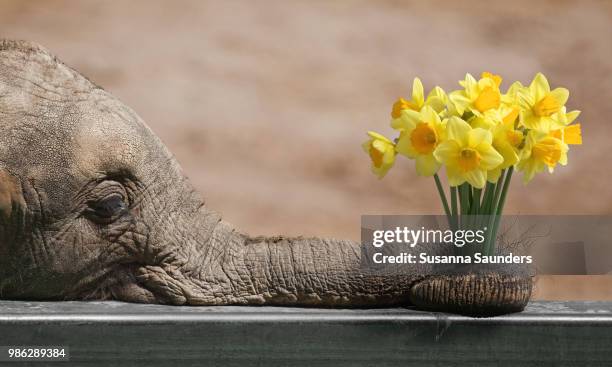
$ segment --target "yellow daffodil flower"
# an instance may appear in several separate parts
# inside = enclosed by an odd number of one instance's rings
[[[520,111],[521,113],[520,103],[522,92],[525,88],[521,83],[517,81],[512,84],[508,89],[506,93],[502,95],[502,107],[500,108],[500,112],[502,116],[502,121],[511,120],[515,123],[515,127],[517,127],[520,120]]]
[[[534,130],[530,130],[527,135],[525,145],[521,151],[520,158],[517,168],[524,173],[523,179],[526,184],[532,180],[536,173],[543,171],[546,167],[552,173],[557,164],[567,165],[567,156],[568,146],[563,141],[544,132]]]
[[[485,114],[480,116],[474,116],[468,121],[470,125],[474,128],[480,127],[487,130],[491,130],[495,129],[495,127],[504,122],[514,125],[519,115],[520,111],[519,107],[510,107],[502,105],[498,109],[490,110]]]
[[[451,117],[447,123],[447,140],[443,141],[434,151],[435,158],[446,166],[449,184],[452,186],[457,186],[467,182],[476,188],[483,188],[487,180],[487,171],[492,170],[501,164],[505,160],[492,146],[493,137],[490,131],[480,128],[473,128],[465,121],[457,117]]]
[[[369,131],[368,134],[371,138],[362,144],[363,149],[370,157],[372,164],[372,172],[380,178],[384,177],[388,171],[393,165],[395,161],[395,147],[392,141],[381,135],[375,132]]]
[[[499,108],[501,101],[501,94],[499,88],[501,81],[501,77],[486,72],[482,74],[481,79],[477,81],[470,73],[466,74],[465,80],[458,82],[465,89],[455,91],[449,94],[449,98],[453,103],[458,115],[462,115],[466,111],[472,112],[476,116],[480,116],[489,110]]]
[[[569,145],[581,145],[582,143],[581,125],[579,123],[570,125],[579,115],[581,111],[572,111],[566,114],[566,109],[564,106],[557,114],[553,115],[553,121],[555,122],[550,132],[550,136],[559,139]]]
[[[490,72],[486,72],[481,73],[481,78],[488,78],[492,79],[495,83],[498,89],[499,89],[503,79],[502,78],[500,75],[497,75]]]
[[[536,174],[546,169],[552,173],[557,165],[566,165],[569,146],[582,144],[581,123],[574,123],[581,111],[567,112],[565,105],[570,94],[566,88],[551,89],[545,76],[538,72],[527,88],[517,81],[511,84],[505,93],[500,93],[501,77],[485,71],[477,81],[470,73],[459,83],[462,88],[447,94],[437,86],[425,97],[422,83],[418,78],[414,78],[411,100],[399,98],[393,106],[391,126],[400,133],[394,141],[374,132],[368,132],[370,139],[362,145],[372,161],[372,171],[381,179],[393,165],[398,153],[416,161],[416,169],[419,176],[433,176],[448,223],[462,229],[489,223],[493,226],[483,245],[474,250],[496,254],[496,242],[499,225],[499,215],[502,214],[514,169],[523,172],[524,183],[530,182]],[[438,172],[443,165],[446,169],[447,180],[450,187],[450,204]],[[486,216],[483,221],[462,220],[464,215]],[[502,172],[507,172],[502,180]]]
[[[533,80],[528,88],[524,88],[521,92],[520,102],[522,111],[522,124],[529,129],[534,129],[546,132],[550,130],[555,121],[552,116],[560,112],[566,103],[569,96],[569,91],[564,88],[556,88],[551,91],[549,84],[544,74],[538,73]]]
[[[518,117],[519,117],[520,112],[520,108],[517,106],[513,106],[511,107],[501,107],[500,111],[502,122],[506,124],[510,124],[511,126],[515,127],[517,126],[516,122]]]
[[[481,128],[487,130],[492,130],[499,123],[495,116],[492,116],[492,113],[487,113],[487,115],[475,116],[471,117],[467,122],[469,123],[471,127],[476,128]]]
[[[564,105],[559,112],[551,116],[552,122],[551,129],[561,128],[566,126],[570,124],[577,119],[581,112],[576,110],[570,112],[566,112],[566,108]]]
[[[522,94],[525,87],[519,81],[515,81],[517,82],[512,83],[504,95],[503,93],[501,99],[502,105],[509,107],[519,107]]]
[[[401,117],[392,121],[392,128],[400,130],[400,135],[396,147],[397,152],[410,158],[415,159],[417,173],[422,176],[432,176],[439,170],[440,164],[434,157],[433,152],[443,138],[444,132],[444,126],[437,112],[431,106],[426,106],[419,112],[410,110],[403,113]]]
[[[503,161],[499,166],[488,172],[488,180],[491,182],[497,182],[502,171],[503,170],[515,165],[519,160],[519,149],[524,139],[523,132],[515,129],[515,121],[518,115],[518,109],[509,109],[509,111],[502,112],[502,121],[493,127],[492,131],[493,137],[493,146],[496,150],[503,157]]]
[[[569,145],[582,145],[581,123],[574,123],[581,111],[567,112],[565,105],[570,94],[566,88],[551,89],[545,75],[537,73],[528,87],[517,81],[511,84],[505,93],[500,93],[501,76],[484,71],[478,80],[468,73],[459,83],[462,88],[447,94],[437,86],[425,97],[423,85],[418,77],[413,80],[411,100],[399,98],[393,106],[391,126],[400,133],[394,141],[374,132],[368,132],[370,139],[362,145],[372,160],[372,171],[381,179],[393,165],[398,153],[416,161],[416,172],[422,176],[435,176],[438,189],[440,180],[436,175],[442,165],[446,167],[448,181],[451,186],[455,187],[467,182],[474,188],[483,188],[487,182],[498,182],[502,171],[512,167],[524,173],[524,182],[530,182],[536,174],[546,169],[551,173],[558,164],[566,165]]]
[[[419,111],[426,105],[428,105],[438,112],[440,112],[445,108],[447,96],[445,92],[439,87],[435,87],[428,95],[426,99],[424,96],[424,90],[422,82],[419,78],[415,78],[413,82],[412,91],[412,100],[407,100],[400,97],[394,104],[392,108],[391,116],[394,120],[401,116],[402,111],[407,110]]]
[[[564,143],[568,145],[581,145],[582,143],[581,125],[578,123],[573,125],[568,126],[558,129],[551,130],[550,136],[560,140]]]

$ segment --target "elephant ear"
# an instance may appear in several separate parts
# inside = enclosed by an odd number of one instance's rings
[[[0,167],[0,243],[4,242],[5,238],[2,238],[9,232],[7,227],[16,221],[19,221],[20,218],[15,218],[22,214],[26,206],[18,179],[11,175],[5,170]]]
[[[27,209],[27,205],[24,196],[22,186],[20,180],[5,169],[0,162],[0,260],[7,258],[7,245],[11,245],[14,241],[16,235],[22,231],[26,220],[25,217]],[[0,261],[0,267],[3,265]]]
[[[44,99],[50,103],[67,101],[67,99],[82,98],[83,94],[95,88],[99,88],[79,73],[63,63],[42,46],[28,41],[0,40],[0,108],[14,108],[20,106],[27,110],[28,99]]]

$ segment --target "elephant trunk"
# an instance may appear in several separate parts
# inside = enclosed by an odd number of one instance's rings
[[[410,295],[411,303],[422,309],[457,313],[480,317],[498,315],[522,311],[528,303],[532,293],[533,283],[526,268],[496,264],[495,266],[480,265],[476,267],[463,266],[442,274],[433,275],[413,286]]]
[[[239,231],[212,212],[206,211],[199,222],[201,230],[194,233],[197,241],[180,249],[178,254],[189,254],[183,262],[140,267],[137,274],[137,281],[153,294],[156,302],[189,305],[261,305],[335,307],[381,307],[399,305],[414,305],[424,309],[453,312],[475,316],[486,316],[519,311],[525,307],[531,295],[532,281],[527,274],[512,268],[489,267],[459,268],[454,272],[438,274],[404,266],[380,271],[363,264],[362,258],[365,254],[361,244],[346,240],[294,237],[253,237]]]
[[[242,274],[247,274],[252,281],[252,289],[257,296],[250,301],[262,304],[343,307],[388,306],[408,303],[410,288],[417,278],[417,274],[403,273],[388,274],[374,272],[361,263],[362,252],[361,245],[352,241],[316,238],[252,237],[245,237],[242,254]]]
[[[335,307],[380,307],[400,305],[415,305],[423,308],[482,316],[518,311],[524,308],[531,294],[531,278],[524,273],[507,271],[498,267],[458,269],[455,273],[436,274],[431,268],[419,268],[413,265],[395,266],[379,269],[363,261],[369,254],[366,247],[354,241],[316,238],[274,236],[270,237],[251,236],[238,230],[213,211],[209,210],[186,180],[180,180],[185,190],[180,190],[172,214],[167,216],[168,225],[156,225],[152,237],[159,246],[149,245],[143,258],[127,268],[125,276],[114,283],[110,293],[115,299],[183,305],[261,305]]]

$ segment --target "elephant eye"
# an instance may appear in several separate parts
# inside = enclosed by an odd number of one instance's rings
[[[103,224],[111,223],[127,212],[128,208],[122,195],[117,193],[112,193],[96,201],[92,201],[88,203],[89,207],[87,211],[88,217],[94,221]]]

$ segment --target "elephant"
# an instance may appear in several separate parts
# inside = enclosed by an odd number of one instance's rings
[[[400,306],[477,316],[487,316],[522,311],[532,294],[532,276],[500,267],[469,268],[453,272],[425,272],[407,271],[387,273],[369,272],[361,266],[362,244],[353,241],[318,238],[274,236],[252,236],[237,229],[209,207],[189,182],[173,155],[138,115],[108,92],[62,62],[42,46],[26,41],[2,40],[0,44],[0,298],[14,300],[107,300],[174,305],[260,305],[341,308],[366,308]]]

